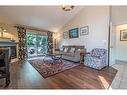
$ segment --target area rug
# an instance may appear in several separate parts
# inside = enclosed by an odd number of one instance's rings
[[[80,63],[76,63],[72,62],[62,59],[58,62],[54,61],[50,58],[48,57],[37,57],[37,58],[28,59],[28,61],[41,75],[45,78],[46,78],[53,75],[57,74],[68,69],[70,69],[79,65],[80,65]],[[46,61],[44,61],[44,60],[44,58],[45,58],[45,60],[48,60]]]

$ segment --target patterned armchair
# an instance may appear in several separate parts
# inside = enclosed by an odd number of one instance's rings
[[[93,49],[90,53],[86,54],[86,55],[84,59],[84,64],[89,67],[100,70],[101,69],[107,66],[108,65],[107,62],[107,50],[106,49],[102,49],[97,48]]]

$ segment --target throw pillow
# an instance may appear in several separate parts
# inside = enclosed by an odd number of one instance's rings
[[[60,51],[63,52],[64,50],[64,48],[60,48]]]
[[[82,49],[77,49],[78,52],[82,51],[80,50]]]
[[[70,51],[72,53],[76,52],[75,51],[75,48],[71,48]]]
[[[68,50],[68,48],[66,48],[65,47],[64,52],[67,52]]]

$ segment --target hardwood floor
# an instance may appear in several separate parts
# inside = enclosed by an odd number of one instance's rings
[[[0,82],[0,88],[2,89],[6,88],[4,89],[103,89],[108,88],[111,84],[117,72],[117,70],[111,67],[107,68],[104,68],[104,69],[100,71],[96,70],[86,67],[83,65],[78,66],[60,73],[53,76],[47,78],[43,78],[28,62],[23,62],[25,63],[12,63],[11,66],[10,71],[11,69],[11,82],[9,86],[8,87],[4,87],[4,79],[1,79]]]

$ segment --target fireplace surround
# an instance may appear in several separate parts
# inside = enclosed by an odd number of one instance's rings
[[[11,50],[11,58],[13,59],[17,58],[17,43],[15,42],[7,41],[9,42],[4,41],[0,41],[0,48],[4,48],[9,47]]]

